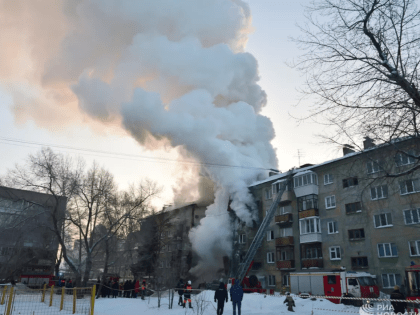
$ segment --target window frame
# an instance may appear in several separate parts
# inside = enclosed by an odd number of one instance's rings
[[[324,174],[324,186],[328,185],[333,184],[334,180],[334,178],[333,174],[329,173],[328,174]]]
[[[270,263],[275,263],[275,253],[273,252],[267,252],[267,263],[272,264]]]
[[[242,233],[244,234],[239,234],[239,244],[245,244],[246,242],[246,234]]]
[[[401,181],[399,181],[399,185],[400,195],[402,196],[416,193],[420,192],[420,179],[418,178],[414,178],[416,179],[409,179]],[[408,191],[408,187],[406,183],[411,182],[412,191]],[[405,187],[405,192],[403,193],[402,187],[402,183],[404,183]]]
[[[336,208],[336,200],[335,195],[330,195],[332,196],[326,196],[325,199],[325,208],[327,209],[331,209]],[[331,201],[330,203],[332,204],[329,206],[328,206],[328,199],[335,201],[333,205]]]
[[[351,267],[354,269],[365,269],[369,268],[368,257],[366,256],[354,256],[350,258],[351,263]],[[354,261],[358,262],[356,261],[359,259],[363,259],[363,261],[366,261],[366,265],[364,265],[354,264]]]
[[[268,275],[268,286],[272,286],[270,287],[276,286],[275,275]]]
[[[283,274],[282,279],[282,285],[285,286],[289,287],[290,285],[290,274]]]
[[[319,209],[319,199],[317,194],[312,194],[303,196],[297,198],[297,204],[298,212],[304,211],[312,209]],[[312,206],[312,207],[309,206],[313,205]]]
[[[354,241],[365,240],[365,233],[364,228],[360,228],[358,229],[352,229],[348,230],[348,233],[349,241]],[[350,233],[356,233],[354,232],[358,232],[360,236],[361,237],[351,237]],[[363,237],[361,236],[363,233]]]
[[[373,217],[374,227],[376,228],[380,228],[393,227],[392,214],[391,212],[387,212],[385,213],[375,214]],[[382,223],[382,217],[384,214],[387,225],[377,225],[377,221],[378,223],[377,217],[379,217],[379,223]],[[390,222],[392,223],[389,223]]]
[[[403,210],[403,214],[405,225],[407,225],[420,224],[420,208],[415,208],[411,209],[407,209]],[[412,222],[413,223],[407,223],[407,219],[406,214],[407,211],[410,211],[410,218]],[[417,222],[413,222],[413,211],[416,211],[417,213]]]
[[[336,221],[329,221],[327,222],[328,234],[335,234],[339,233],[338,228],[338,222]],[[329,228],[332,227],[332,229]]]
[[[342,180],[343,188],[343,189],[352,187],[357,186],[358,186],[358,177],[356,176],[352,177],[349,177]],[[346,186],[345,184],[346,182]]]
[[[329,252],[330,260],[341,260],[342,258],[341,251],[341,247],[339,246],[330,246],[329,248]],[[332,254],[336,255],[335,256],[335,258],[332,257]]]
[[[359,201],[356,202],[345,204],[345,207],[346,215],[360,213],[362,212],[362,203]],[[359,209],[355,211],[349,212],[348,210],[348,206],[351,205],[357,205],[355,204],[360,204],[360,209]]]
[[[399,167],[414,164],[416,161],[416,159],[412,157],[409,156],[403,152],[398,152],[395,156],[395,162],[397,167]],[[411,155],[415,155],[414,151],[412,150],[410,150],[406,152]],[[407,161],[406,163],[403,163],[403,157],[406,157]]]
[[[401,274],[391,273],[382,273],[381,275],[381,279],[383,286],[383,288],[394,288],[395,285],[401,285],[402,283],[402,281]],[[385,286],[384,279],[383,281],[385,275],[387,278],[388,286]],[[399,277],[399,283],[397,283],[397,274]],[[392,278],[389,276],[392,276],[393,280],[393,285],[390,280]]]
[[[380,164],[379,165],[379,160],[371,160],[366,163],[367,170],[367,174],[373,174],[381,172],[383,170]],[[371,170],[370,172],[369,167],[369,165]]]
[[[385,183],[385,185],[381,185],[375,186],[370,188],[370,194],[371,200],[379,200],[388,198],[388,187]],[[372,190],[376,190],[375,191],[376,196],[374,197],[373,198],[372,191]],[[378,192],[379,190],[380,188],[381,196],[380,198]]]
[[[275,238],[274,234],[274,230],[270,230],[268,231],[267,232],[267,236],[266,234],[267,238],[267,241],[273,241]]]
[[[270,188],[266,188],[265,193],[265,200],[271,200],[273,198],[272,189]]]
[[[387,258],[398,257],[398,252],[397,245],[394,243],[378,243],[377,245],[378,257],[381,258]],[[383,250],[384,256],[381,256],[380,253],[380,245],[382,245],[384,249]],[[388,249],[390,253],[390,255],[388,255],[386,254],[387,250],[385,246],[388,245],[389,248]],[[393,252],[393,248],[395,248],[396,252],[395,256],[392,252]]]
[[[416,257],[420,256],[420,240],[415,240],[413,241],[408,241],[408,242],[410,257]],[[412,252],[412,248],[410,243],[411,243],[414,242],[416,250],[417,253],[413,255]]]
[[[300,234],[300,235],[313,234],[317,234],[322,232],[320,222],[320,218],[318,217],[310,217],[308,218],[307,218],[299,220]],[[309,223],[305,223],[308,221],[313,221],[313,228],[314,232],[307,232],[308,230],[308,226],[309,228],[311,227]]]

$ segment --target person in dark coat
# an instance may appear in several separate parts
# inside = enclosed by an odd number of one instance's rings
[[[400,314],[404,314],[407,307],[407,303],[405,302],[397,302],[391,301],[394,311],[395,314],[402,313]],[[391,300],[395,299],[396,300],[404,300],[407,298],[400,292],[400,288],[397,284],[395,287],[394,285],[394,291],[391,293],[390,298]]]
[[[147,286],[146,280],[143,280],[141,286],[141,299],[144,300],[145,298],[145,297]]]
[[[118,294],[119,285],[117,281],[115,279],[114,282],[112,285],[113,293],[112,291],[113,295],[113,298],[117,298]]]
[[[106,285],[106,292],[107,298],[111,298],[110,297],[112,293],[112,283],[110,279]]]
[[[214,299],[215,303],[217,299],[217,315],[222,315],[223,313],[224,305],[225,301],[228,302],[228,295],[227,291],[223,282],[220,282],[219,287],[215,292]]]
[[[123,287],[124,291],[124,292],[123,296],[127,298],[128,296],[128,290],[127,292],[128,288],[128,281],[127,279],[124,283]]]
[[[238,315],[241,315],[241,304],[243,297],[243,290],[241,286],[239,285],[239,281],[237,278],[235,281],[235,284],[231,287],[230,292],[231,299],[233,307],[233,315],[236,315],[236,305],[238,309]]]
[[[184,284],[182,279],[180,279],[176,287],[178,290],[179,298],[178,305],[183,306],[183,290]]]
[[[287,303],[288,309],[288,311],[294,312],[293,308],[295,305],[295,303],[293,299],[290,295],[290,293],[287,293],[286,299],[285,299],[283,303]]]

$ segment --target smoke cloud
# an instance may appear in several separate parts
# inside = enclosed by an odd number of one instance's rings
[[[258,64],[251,54],[244,52],[248,36],[252,30],[249,6],[241,0],[137,0],[73,0],[57,2],[51,7],[48,1],[37,1],[36,18],[31,15],[32,1],[0,1],[1,8],[7,7],[9,16],[16,17],[7,21],[7,32],[11,34],[24,28],[28,38],[2,40],[2,46],[14,40],[18,51],[33,51],[26,57],[34,68],[28,70],[27,82],[35,92],[27,97],[26,105],[16,104],[16,114],[21,117],[30,116],[40,124],[48,124],[35,114],[48,108],[61,114],[55,121],[77,123],[88,120],[121,126],[143,146],[153,150],[158,145],[167,145],[187,151],[188,156],[201,164],[200,174],[213,182],[213,187],[207,184],[205,179],[196,181],[200,195],[215,201],[208,209],[199,227],[191,231],[190,237],[194,249],[202,259],[197,271],[220,263],[221,256],[231,253],[231,228],[226,209],[230,199],[232,208],[240,219],[250,225],[257,217],[255,205],[246,186],[267,173],[264,169],[277,167],[277,158],[270,142],[274,137],[274,130],[270,120],[259,113],[266,104],[266,95],[259,85]],[[15,99],[22,98],[21,89],[16,88],[22,78],[9,73],[0,75],[0,79],[16,90]],[[44,18],[55,21],[57,26],[47,23],[30,28]],[[27,25],[18,26],[22,16],[32,16]],[[1,73],[9,68],[4,61],[0,61]],[[4,57],[11,58],[17,51],[9,51]],[[203,187],[210,187],[203,196]],[[178,188],[179,193],[185,194],[185,190]],[[42,33],[48,28],[49,34]]]

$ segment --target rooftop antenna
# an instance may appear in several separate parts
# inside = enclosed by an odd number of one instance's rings
[[[294,157],[298,157],[298,162],[300,168],[301,165],[301,157],[303,157],[306,155],[301,151],[303,150],[298,149],[297,152],[297,156]]]

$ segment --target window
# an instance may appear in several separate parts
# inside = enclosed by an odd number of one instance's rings
[[[358,178],[356,177],[353,177],[349,178],[343,179],[343,188],[351,187],[354,186],[358,185]]]
[[[293,228],[291,227],[287,228],[284,228],[280,229],[280,236],[278,237],[282,237],[293,236]]]
[[[327,196],[325,199],[325,205],[326,209],[335,208],[336,206],[336,204],[335,195],[331,196]]]
[[[267,232],[267,241],[270,241],[274,239],[274,231],[272,230],[268,231]]]
[[[387,257],[397,257],[398,255],[397,248],[395,244],[393,243],[381,243],[377,245],[378,247],[378,255],[380,258]]]
[[[391,213],[386,213],[382,214],[374,215],[374,220],[375,228],[387,227],[392,226],[392,220]]]
[[[306,219],[300,220],[300,233],[301,235],[315,233],[319,233],[321,232],[320,225],[320,219],[318,218],[308,218],[310,219]]]
[[[361,204],[361,202],[357,202],[353,203],[347,204],[345,206],[346,210],[346,214],[349,214],[358,213],[362,211]]]
[[[348,230],[349,238],[349,240],[361,240],[365,238],[364,229],[354,229],[352,230]]]
[[[337,276],[333,275],[331,276],[330,274],[328,277],[327,275],[327,280],[328,284],[336,284],[337,280]]]
[[[290,211],[289,207],[282,206],[278,208],[278,214],[281,215],[288,213],[290,213]]]
[[[414,155],[414,151],[411,151],[411,150],[406,153],[410,154],[408,155],[407,154],[402,153],[398,153],[396,154],[395,159],[397,166],[407,165],[415,163],[416,159],[414,157],[410,156],[408,156],[410,155]]]
[[[267,263],[273,263],[275,262],[274,253],[275,252],[268,252],[267,255]]]
[[[337,222],[335,221],[330,221],[332,222],[328,222],[328,234],[333,234],[338,233],[338,229]]]
[[[380,166],[378,161],[370,161],[368,162],[367,163],[367,173],[370,174],[376,173],[382,170],[381,166]]]
[[[286,185],[287,180],[282,180],[282,181],[274,183],[272,186],[273,194],[277,194],[281,189],[289,190],[288,189],[287,183]]]
[[[317,175],[313,173],[309,173],[304,175],[298,176],[294,178],[294,188],[295,188],[312,184],[318,185],[318,180]]]
[[[420,240],[416,241],[409,241],[409,244],[410,256],[420,256]]]
[[[289,274],[284,274],[282,278],[283,280],[282,282],[283,286],[287,286],[291,285],[289,283]]]
[[[276,284],[275,280],[275,276],[273,275],[269,275],[268,278],[268,286],[275,286]]]
[[[408,225],[412,224],[416,224],[420,223],[420,208],[418,208],[416,209],[404,210],[404,214],[405,224]]]
[[[420,180],[418,179],[408,179],[410,180],[401,181],[400,184],[400,194],[402,195],[414,193],[420,191]]]
[[[318,196],[314,194],[310,195],[308,195],[301,197],[297,198],[298,207],[298,211],[303,211],[311,209],[318,209]]]
[[[396,285],[401,285],[401,275],[399,274],[381,274],[382,278],[383,288],[392,288]]]
[[[368,267],[368,261],[367,257],[351,257],[351,264],[353,269],[369,268]]]
[[[388,190],[387,185],[382,185],[380,186],[376,186],[371,188],[370,190],[371,196],[371,200],[375,200],[387,198],[388,196]]]
[[[309,247],[305,249],[305,255],[304,259],[315,259],[322,258],[322,249],[319,247]]]
[[[334,178],[332,174],[325,174],[324,177],[324,185],[328,185],[333,183]]]
[[[338,246],[333,246],[329,248],[330,258],[330,260],[341,260],[341,254],[340,247]]]
[[[266,200],[272,199],[272,190],[267,188],[265,191]]]
[[[239,243],[241,244],[245,244],[246,242],[246,234],[240,234],[239,237]]]
[[[294,258],[293,251],[289,251],[285,250],[284,251],[280,251],[279,254],[280,255],[279,259],[280,261],[284,261],[293,260]]]

